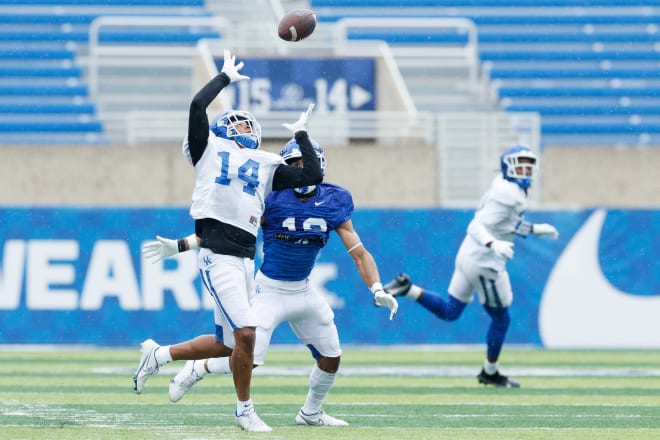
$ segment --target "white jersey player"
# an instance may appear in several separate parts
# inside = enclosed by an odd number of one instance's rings
[[[321,406],[334,383],[340,362],[341,349],[333,312],[327,302],[310,284],[309,277],[321,249],[325,246],[331,231],[336,231],[354,261],[361,277],[373,293],[376,304],[390,309],[390,319],[395,315],[398,306],[396,299],[383,291],[376,263],[359,238],[352,225],[353,202],[350,193],[342,187],[325,182],[320,184],[273,192],[268,196],[262,221],[264,258],[255,280],[256,292],[252,305],[257,321],[254,366],[263,364],[273,331],[280,323],[287,321],[300,341],[309,349],[316,362],[310,376],[310,388],[305,402],[295,419],[297,424],[316,426],[347,426],[346,422],[326,414]],[[215,358],[203,361],[189,361],[170,383],[169,396],[172,401],[179,401],[189,389],[209,372],[226,374],[230,372],[229,358]],[[201,359],[201,354],[214,350],[215,335],[204,335],[182,343],[168,346],[173,360]],[[145,245],[145,257],[157,261],[178,251],[175,240],[161,239]],[[294,138],[279,152],[286,162],[302,166],[300,146]],[[326,166],[323,150],[316,142],[312,141],[323,170]],[[220,351],[216,356],[226,355]]]
[[[184,143],[184,154],[195,169],[196,178],[190,213],[195,222],[196,236],[200,238],[199,267],[204,285],[215,301],[214,315],[216,332],[225,352],[232,352],[232,369],[237,398],[236,425],[247,431],[272,431],[257,415],[250,397],[250,386],[253,364],[253,350],[257,320],[248,302],[253,289],[254,260],[257,234],[267,195],[273,190],[319,184],[323,178],[322,170],[309,141],[305,124],[313,105],[293,124],[284,124],[300,143],[304,168],[287,165],[279,155],[259,150],[261,142],[261,127],[250,113],[242,111],[230,111],[217,116],[209,126],[206,110],[222,89],[231,83],[250,78],[239,73],[244,63],[236,63],[235,58],[225,49],[223,70],[196,94],[190,105],[187,137]],[[162,350],[153,340],[149,339],[142,343],[142,356],[134,377],[135,391],[141,393],[149,377],[157,372],[160,365],[170,360],[168,350]],[[189,237],[178,242],[182,250],[188,248],[196,238]]]
[[[446,300],[439,294],[413,284],[407,274],[401,274],[385,286],[385,290],[394,296],[408,296],[443,320],[454,321],[460,317],[466,305],[472,301],[475,292],[491,319],[487,335],[487,355],[483,368],[477,377],[480,383],[506,387],[519,387],[519,383],[499,373],[498,361],[510,321],[508,308],[512,304],[513,296],[509,277],[506,268],[506,261],[514,257],[513,240],[515,236],[527,237],[530,233],[537,236],[548,236],[555,239],[559,236],[556,228],[548,224],[534,224],[524,221],[524,215],[527,204],[527,192],[535,176],[537,165],[537,158],[527,146],[515,145],[504,152],[500,159],[502,174],[496,177],[487,191],[467,228],[467,233],[457,253],[455,260],[455,269],[448,288],[449,296]]]

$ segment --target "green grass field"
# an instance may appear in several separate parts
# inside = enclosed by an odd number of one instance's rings
[[[168,402],[167,383],[183,362],[169,364],[150,380],[142,396],[133,393],[131,377],[139,358],[139,350],[76,350],[64,347],[52,350],[0,347],[0,439],[222,439],[253,438],[292,439],[501,439],[660,439],[660,353],[652,351],[556,351],[506,347],[501,362],[501,370],[521,381],[521,389],[498,389],[477,384],[476,376],[483,360],[483,348],[440,346],[415,349],[344,347],[342,369],[325,406],[326,411],[351,423],[349,428],[296,427],[294,417],[305,398],[311,357],[300,348],[278,347],[268,354],[267,365],[254,371],[252,396],[261,417],[274,428],[272,434],[246,434],[234,426],[233,414],[235,399],[230,376],[208,376],[177,404]]]

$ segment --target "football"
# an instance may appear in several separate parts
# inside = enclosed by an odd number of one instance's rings
[[[311,35],[314,31],[316,27],[317,21],[316,13],[313,10],[302,8],[300,9],[296,9],[284,15],[279,23],[278,30],[278,34],[281,39],[294,42],[299,41]]]

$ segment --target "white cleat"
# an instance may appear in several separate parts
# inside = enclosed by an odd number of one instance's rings
[[[273,430],[266,423],[262,421],[256,413],[256,411],[253,407],[244,412],[239,416],[237,414],[235,418],[237,426],[245,431],[252,432],[270,432]]]
[[[204,376],[200,376],[194,369],[195,360],[189,360],[170,382],[168,393],[169,399],[173,402],[178,402],[187,392],[193,385],[203,379]]]
[[[297,425],[321,426],[336,427],[342,427],[349,426],[349,424],[343,420],[333,417],[327,414],[322,410],[317,413],[308,415],[304,413],[301,408],[295,419]]]
[[[158,373],[159,367],[155,358],[155,351],[161,346],[151,339],[148,339],[141,343],[141,356],[140,363],[133,378],[134,384],[134,389],[137,394],[141,394],[149,377]]]

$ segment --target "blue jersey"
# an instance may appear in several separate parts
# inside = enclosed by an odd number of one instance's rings
[[[323,182],[317,186],[316,195],[304,200],[298,197],[292,188],[273,192],[266,199],[262,225],[263,237],[263,262],[259,270],[271,279],[286,281],[298,281],[306,279],[312,271],[321,248],[325,245],[329,237],[329,233],[351,218],[354,207],[351,194],[345,189],[337,185]]]

